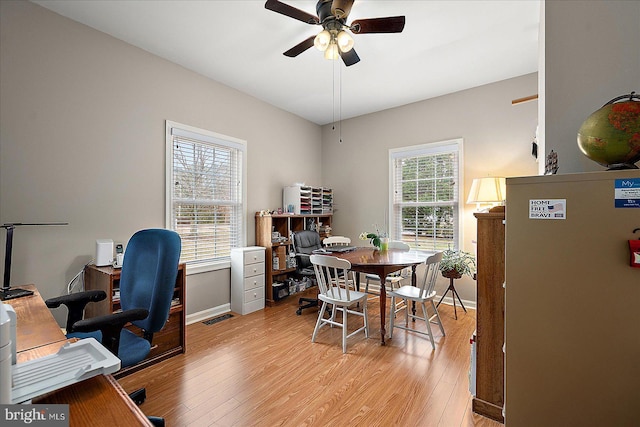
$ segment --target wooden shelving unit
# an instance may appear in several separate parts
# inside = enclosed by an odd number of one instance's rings
[[[330,232],[332,219],[332,214],[304,215],[285,214],[279,215],[261,215],[256,212],[256,245],[265,247],[265,303],[269,306],[275,305],[275,300],[273,296],[273,283],[277,281],[285,281],[290,275],[296,271],[296,267],[289,267],[287,263],[288,258],[293,249],[291,238],[292,233],[303,230],[316,229],[322,238],[327,237]],[[272,236],[273,231],[287,239],[282,241],[273,241]],[[277,265],[274,266],[274,253],[277,258]]]
[[[298,215],[325,215],[333,213],[333,193],[331,189],[322,187],[300,186],[291,186],[283,188],[283,204],[285,211],[291,207],[292,211],[288,212]]]
[[[162,330],[154,334],[152,347],[149,356],[143,361],[135,365],[120,370],[114,376],[119,378],[171,357],[185,352],[186,348],[185,332],[186,328],[185,294],[186,282],[186,265],[183,263],[179,265],[172,304],[167,322]],[[84,314],[87,318],[110,314],[120,310],[119,286],[121,269],[115,269],[109,266],[105,267],[98,267],[94,265],[88,265],[85,271],[85,290],[104,290],[108,297],[101,302],[88,304]],[[127,328],[138,335],[142,336],[141,330],[133,325],[128,325]]]

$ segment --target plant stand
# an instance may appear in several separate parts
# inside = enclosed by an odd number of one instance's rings
[[[454,314],[456,321],[457,319],[456,296],[461,306],[466,313],[467,311],[458,294],[455,288],[454,284],[454,280],[460,278],[462,275],[458,275],[448,274],[443,272],[443,276],[449,278],[450,282],[448,287],[439,301],[436,306],[437,307],[439,306],[449,291],[453,292],[452,293],[452,297],[454,309]]]

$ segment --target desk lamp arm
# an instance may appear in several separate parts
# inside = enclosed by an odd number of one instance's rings
[[[51,222],[49,223],[7,223],[0,225],[0,228],[4,228],[6,231],[5,254],[4,267],[3,289],[6,290],[10,289],[10,277],[12,257],[12,250],[13,232],[16,226],[46,226],[69,225],[65,222]]]

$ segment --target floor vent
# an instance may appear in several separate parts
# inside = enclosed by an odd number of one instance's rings
[[[233,315],[231,314],[224,314],[224,315],[214,318],[206,320],[201,323],[203,323],[207,325],[211,325],[219,322],[233,317]]]

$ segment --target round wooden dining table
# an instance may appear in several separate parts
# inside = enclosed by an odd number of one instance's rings
[[[429,254],[399,249],[388,249],[383,251],[370,247],[359,247],[352,251],[339,253],[332,253],[331,255],[347,260],[351,263],[351,269],[355,272],[369,274],[376,274],[380,279],[380,292],[379,299],[381,324],[380,322],[381,345],[385,345],[385,338],[386,332],[385,328],[386,306],[386,276],[407,267],[411,267],[412,271],[412,285],[416,285],[416,276],[415,271],[417,266],[425,261]],[[359,273],[356,276],[356,286],[359,290]]]

